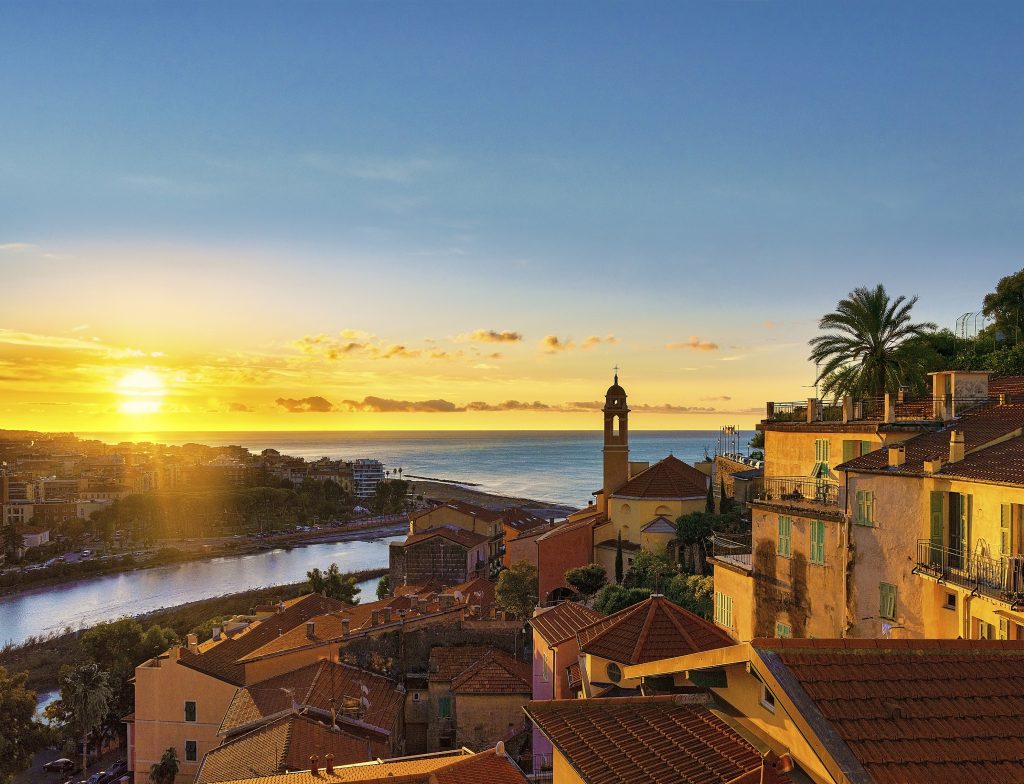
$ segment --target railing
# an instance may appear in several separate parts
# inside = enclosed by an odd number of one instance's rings
[[[969,589],[991,597],[1015,604],[1024,603],[1024,556],[1017,555],[997,558],[975,554],[965,554],[959,550],[934,543],[929,539],[920,539],[917,548],[917,571],[948,583]]]
[[[519,766],[530,782],[552,781],[553,773],[553,754],[538,754],[528,755],[528,754],[519,758]]]
[[[787,402],[768,402],[765,422],[828,422],[861,421],[879,422],[947,420],[958,417],[982,407],[1012,401],[1012,397],[1007,394],[976,395],[950,394],[912,398],[901,393],[894,393],[886,396],[868,397],[855,400],[851,398],[842,399]],[[813,407],[808,417],[808,403]]]
[[[752,567],[752,533],[722,533],[714,532],[708,539],[711,549],[712,558],[748,569]]]
[[[768,414],[767,418],[769,421],[782,422],[806,422],[807,414],[807,405],[806,401],[798,401],[796,402],[779,402],[769,403]]]
[[[803,477],[776,477],[764,479],[761,488],[755,491],[754,500],[767,501],[775,501],[838,507],[839,503],[839,487],[837,483],[825,480],[808,479]]]

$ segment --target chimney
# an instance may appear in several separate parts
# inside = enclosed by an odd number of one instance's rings
[[[197,635],[193,633],[189,633],[187,636],[187,647],[190,652],[195,653],[198,651],[198,639]]]
[[[306,635],[308,639],[315,639],[315,622],[311,621],[306,623]]]
[[[347,618],[342,618],[341,622],[342,636],[347,637],[350,631],[350,620]]]
[[[925,472],[931,474],[938,473],[942,469],[944,462],[942,458],[936,458],[934,459],[924,461],[924,468]]]
[[[318,768],[319,757],[315,754],[310,756],[309,760],[310,764],[310,772],[315,776],[319,775],[319,766]]]
[[[219,641],[221,637],[222,631],[222,626],[214,626],[212,629],[212,639],[215,641]]]
[[[949,463],[955,463],[963,460],[965,455],[965,444],[963,431],[957,430],[951,431],[949,454]]]
[[[906,450],[904,445],[896,445],[888,447],[888,465],[891,467],[898,467],[905,464],[906,454]]]
[[[999,395],[998,402],[1000,406],[1005,406],[1008,402],[1008,398],[1006,393],[1000,393]]]
[[[380,620],[379,616],[380,614],[378,610],[375,609],[371,611],[371,625],[375,626],[379,624]]]
[[[324,756],[325,773],[333,775],[335,771],[334,770],[334,754],[329,753]]]
[[[388,607],[381,610],[382,619],[382,623],[387,624],[391,622],[391,609],[392,608]]]

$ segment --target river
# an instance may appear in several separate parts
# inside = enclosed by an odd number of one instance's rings
[[[350,541],[307,545],[288,550],[279,549],[257,554],[214,558],[99,577],[35,589],[9,596],[0,597],[0,643],[20,643],[32,636],[40,636],[87,627],[124,616],[134,616],[195,601],[256,588],[294,583],[305,579],[307,571],[315,567],[325,568],[335,562],[343,572],[387,567],[388,561],[388,544],[403,537],[388,537],[369,541]],[[376,579],[361,584],[363,601],[374,600]]]

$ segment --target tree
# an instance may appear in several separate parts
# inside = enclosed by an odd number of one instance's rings
[[[705,560],[706,556],[703,542],[713,533],[715,522],[721,519],[719,515],[704,513],[692,513],[687,515],[680,516],[676,521],[676,532],[682,554],[683,568],[695,574],[704,574]]]
[[[82,744],[82,768],[87,768],[87,754],[89,737],[99,728],[107,715],[114,696],[110,686],[108,673],[100,668],[98,664],[91,662],[76,667],[64,668],[60,676],[61,694],[61,701],[70,718],[69,727]]]
[[[636,587],[630,588],[620,585],[609,584],[599,591],[594,602],[594,609],[606,615],[614,613],[645,600],[650,596],[650,590],[646,588],[640,588]]]
[[[565,580],[571,586],[586,600],[588,601],[607,584],[607,574],[605,568],[597,564],[590,564],[585,566],[570,569],[565,572]]]
[[[926,370],[924,357],[916,340],[936,329],[935,325],[927,322],[915,323],[911,322],[911,311],[917,300],[916,296],[908,300],[902,295],[891,301],[883,285],[879,285],[873,289],[859,287],[838,303],[835,311],[821,317],[818,328],[825,332],[811,340],[810,360],[818,365],[818,378],[823,396],[879,397],[904,385],[921,388]]]
[[[151,766],[149,779],[152,784],[173,784],[178,773],[179,765],[175,748],[169,747],[163,754],[159,762]]]
[[[536,567],[525,561],[519,561],[500,573],[495,591],[496,603],[504,610],[511,613],[519,619],[524,620],[530,617],[538,601],[538,572]]]
[[[34,720],[36,705],[36,694],[26,688],[27,673],[8,674],[7,670],[0,666],[0,716],[2,720],[2,730],[0,734],[0,784],[10,784],[14,776],[30,767],[33,754],[44,747],[46,740],[45,728]]]
[[[375,495],[369,499],[368,503],[370,510],[378,514],[389,514],[404,511],[407,505],[407,497],[409,490],[409,482],[398,479],[387,479],[377,484]]]
[[[343,575],[336,563],[332,563],[325,573],[318,568],[311,569],[307,574],[312,592],[322,594],[327,597],[353,604],[358,604],[357,594],[362,590],[356,584],[355,577]]]
[[[715,507],[712,483],[709,479],[707,486],[706,501],[706,512],[712,515],[715,511]]]
[[[747,444],[752,449],[764,449],[765,445],[765,435],[763,431],[756,431]]]
[[[728,496],[727,495],[724,481],[724,477],[720,477],[720,487],[719,510],[719,514],[725,514],[731,508]]]
[[[391,589],[390,582],[390,578],[388,574],[384,574],[380,579],[377,586],[376,593],[379,600],[383,599],[390,595]]]
[[[1014,343],[1019,342],[1021,327],[1024,322],[1024,269],[999,280],[995,291],[986,295],[983,302],[983,314],[992,319],[995,331],[1003,334],[1006,340]]]
[[[665,554],[640,549],[633,558],[629,570],[622,584],[628,588],[644,588],[651,592],[660,592],[661,581],[665,576],[675,571]]]
[[[617,535],[615,562],[615,576],[616,584],[621,584],[623,577],[623,556],[621,530]]]
[[[665,596],[674,603],[694,613],[710,620],[713,612],[713,603],[714,581],[712,576],[686,575],[681,574],[673,577],[668,583],[665,590]]]

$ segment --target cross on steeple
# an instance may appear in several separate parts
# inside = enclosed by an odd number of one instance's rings
[[[617,365],[613,367],[614,373],[614,383],[618,384],[618,374],[619,366]]]

